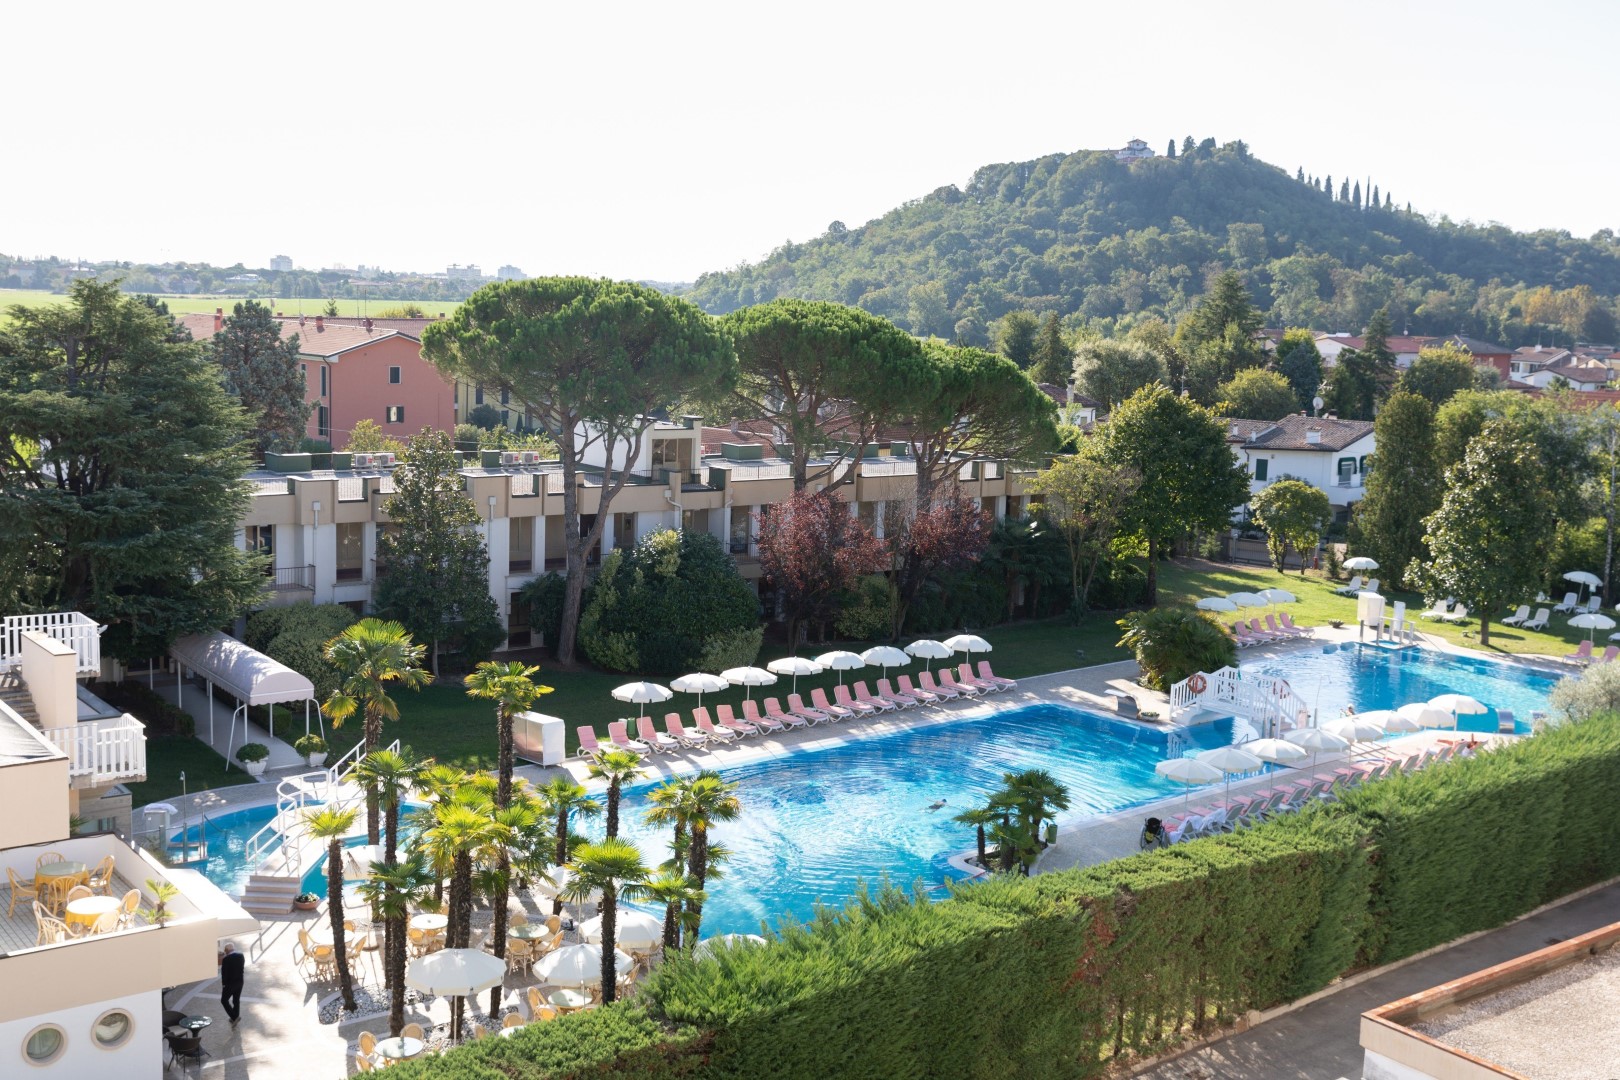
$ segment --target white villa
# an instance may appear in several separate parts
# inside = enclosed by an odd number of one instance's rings
[[[127,834],[129,796],[122,783],[145,779],[145,736],[141,723],[106,706],[76,681],[101,672],[98,625],[79,613],[8,617],[0,645],[0,864],[7,873],[8,910],[0,921],[0,1060],[4,1077],[41,1076],[57,1080],[159,1080],[167,1065],[163,988],[213,977],[219,938],[258,930],[257,922],[195,870],[169,869],[113,831],[120,822]],[[123,905],[151,911],[157,900],[148,882],[168,883],[177,890],[162,924]],[[96,895],[68,900],[67,883],[86,883]]]
[[[1374,447],[1374,426],[1372,422],[1293,414],[1276,421],[1227,419],[1228,437],[1235,458],[1249,472],[1251,496],[1278,479],[1293,478],[1310,484],[1325,492],[1336,513],[1345,511],[1362,497]]]

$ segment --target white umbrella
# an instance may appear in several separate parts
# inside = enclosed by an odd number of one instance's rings
[[[775,674],[791,676],[793,680],[793,692],[796,693],[796,679],[801,675],[812,675],[817,674],[824,670],[822,666],[809,658],[796,656],[788,656],[767,663],[767,669]]]
[[[1237,605],[1225,597],[1212,596],[1199,599],[1195,604],[1196,608],[1201,610],[1223,612],[1237,611]]]
[[[728,669],[721,672],[721,676],[731,685],[743,685],[745,689],[745,697],[751,697],[751,689],[756,686],[773,685],[777,680],[777,676],[767,670],[756,667],[747,666]]]
[[[1268,588],[1257,594],[1272,604],[1292,603],[1297,601],[1297,596],[1286,589],[1274,588]]]
[[[684,675],[672,681],[671,688],[684,693],[697,693],[700,707],[702,694],[708,692],[718,692],[727,688],[730,684],[719,676],[702,672]]]
[[[1602,584],[1601,579],[1593,573],[1584,571],[1571,571],[1562,575],[1563,579],[1581,585],[1583,597],[1586,587],[1597,588]]]
[[[1227,746],[1199,752],[1196,756],[1197,760],[1221,770],[1227,774],[1226,792],[1229,797],[1230,779],[1232,774],[1250,772],[1263,767],[1263,761],[1258,757],[1236,746]]]
[[[1314,767],[1317,755],[1323,751],[1339,752],[1349,748],[1349,741],[1340,736],[1317,728],[1299,728],[1284,735],[1285,740],[1312,752],[1312,762]]]
[[[941,642],[931,639],[919,639],[906,646],[903,651],[912,656],[923,658],[929,662],[926,666],[931,669],[931,660],[947,658],[952,655],[953,650]]]
[[[821,654],[814,659],[824,668],[838,671],[841,685],[844,671],[858,669],[865,666],[866,662],[858,654],[843,650],[835,650]]]
[[[768,943],[765,938],[758,935],[733,933],[721,935],[702,940],[693,951],[694,960],[712,956],[723,948],[735,948],[752,945],[762,945]]]
[[[547,871],[548,878],[537,879],[530,887],[533,893],[552,898],[558,897],[567,892],[575,876],[573,871],[565,866],[553,868]],[[601,900],[600,891],[594,891],[581,902],[586,905],[593,905]]]
[[[945,640],[943,644],[954,652],[961,652],[971,654],[976,653],[989,652],[993,650],[993,646],[982,637],[971,634],[959,634]]]
[[[1386,733],[1385,727],[1375,721],[1370,721],[1359,716],[1352,715],[1334,720],[1321,726],[1321,730],[1338,736],[1351,743],[1376,741]]]
[[[1456,715],[1482,714],[1488,712],[1488,707],[1474,698],[1464,694],[1448,693],[1430,699],[1429,705]]]
[[[1363,722],[1378,724],[1384,728],[1386,732],[1400,732],[1407,733],[1420,730],[1422,725],[1418,722],[1416,717],[1404,714],[1396,710],[1372,710],[1358,715]]]
[[[1155,772],[1162,777],[1182,784],[1189,789],[1183,801],[1190,798],[1190,787],[1212,783],[1222,779],[1224,772],[1214,766],[1200,761],[1195,758],[1177,757],[1155,763]]]
[[[1397,714],[1417,723],[1421,728],[1449,728],[1455,726],[1455,717],[1448,711],[1424,702],[1418,702],[1401,706],[1396,710]]]
[[[619,908],[617,914],[615,941],[616,947],[634,950],[648,949],[660,943],[663,938],[663,919],[632,908]],[[586,942],[600,944],[602,940],[601,916],[596,916],[579,923],[579,932]]]
[[[1304,759],[1307,755],[1307,751],[1294,743],[1280,739],[1264,738],[1241,744],[1241,749],[1267,762],[1275,764],[1290,764]]]
[[[1586,628],[1592,631],[1599,629],[1609,630],[1615,627],[1616,623],[1614,619],[1600,613],[1586,612],[1578,615],[1570,620],[1569,625],[1575,628]],[[1593,640],[1594,635],[1589,632],[1589,643]]]
[[[369,877],[373,864],[384,863],[386,849],[381,845],[371,845],[367,844],[344,848],[343,866],[344,878],[349,880]]]
[[[879,666],[885,669],[885,675],[888,668],[908,665],[913,658],[902,649],[889,645],[880,645],[865,650],[859,655],[866,664]]]
[[[476,949],[452,948],[433,952],[410,962],[405,975],[406,984],[424,993],[452,997],[468,997],[502,984],[506,973],[506,962],[500,958]],[[453,1010],[454,1027],[459,1028],[460,1009]],[[451,1038],[459,1036],[459,1030],[454,1030]]]
[[[1370,557],[1358,556],[1345,561],[1342,566],[1347,569],[1359,571],[1375,570],[1379,569],[1379,563]]]
[[[659,684],[643,681],[638,681],[616,687],[612,692],[612,697],[622,702],[641,704],[641,715],[645,716],[645,703],[658,703],[670,700],[673,696],[672,690]]]
[[[593,986],[601,983],[602,948],[600,944],[586,943],[562,947],[547,954],[534,964],[533,972],[541,982],[562,986]],[[628,973],[634,966],[633,958],[616,948],[615,953],[615,970],[620,975]]]
[[[1263,597],[1255,593],[1245,592],[1237,592],[1227,595],[1226,599],[1240,608],[1266,606],[1267,602]]]

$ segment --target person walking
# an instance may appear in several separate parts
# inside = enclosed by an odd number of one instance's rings
[[[237,950],[235,944],[228,942],[224,945],[220,958],[220,974],[222,986],[221,1003],[233,1027],[238,1024],[240,1017],[240,1002],[245,976],[245,956]]]

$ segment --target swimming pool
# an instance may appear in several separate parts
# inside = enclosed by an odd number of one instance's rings
[[[716,826],[713,839],[733,852],[724,879],[710,884],[703,933],[752,933],[785,914],[807,920],[820,902],[838,907],[855,895],[857,882],[888,879],[906,888],[919,878],[932,887],[953,876],[947,857],[973,846],[973,830],[949,820],[999,788],[1003,772],[1043,767],[1069,789],[1072,806],[1059,821],[1123,810],[1186,790],[1155,775],[1153,766],[1172,751],[1187,752],[1218,746],[1254,733],[1248,722],[1228,718],[1165,732],[1063,705],[1042,703],[726,769],[725,777],[740,784],[741,819]],[[1496,730],[1496,707],[1514,710],[1521,731],[1527,731],[1531,712],[1544,710],[1555,677],[1529,668],[1423,650],[1350,646],[1327,653],[1317,650],[1245,664],[1243,669],[1283,677],[1327,719],[1352,706],[1360,713],[1461,691],[1492,707],[1490,714],[1462,719],[1464,730]],[[667,857],[668,830],[651,830],[641,821],[650,784],[627,790],[622,830],[653,864]]]
[[[1294,691],[1314,709],[1322,721],[1340,716],[1348,706],[1361,713],[1427,700],[1447,692],[1468,694],[1491,708],[1486,714],[1459,717],[1459,730],[1496,732],[1499,708],[1513,711],[1516,731],[1528,735],[1533,712],[1548,710],[1547,698],[1558,677],[1522,664],[1485,660],[1417,648],[1396,649],[1370,645],[1346,645],[1329,652],[1312,650],[1242,665],[1242,670],[1287,679]]]
[[[203,858],[183,864],[198,871],[229,895],[240,896],[255,868],[247,859],[247,842],[275,817],[276,809],[272,803],[219,814],[209,814],[202,820],[192,820],[171,835],[170,844],[202,845]],[[326,856],[322,855],[313,861],[304,875],[300,888],[304,891],[324,894],[326,890]],[[366,838],[363,834],[345,839],[345,847],[364,845]],[[280,844],[272,844],[263,854],[272,854]],[[407,804],[407,811],[418,809],[420,804]],[[401,835],[406,836],[408,831],[402,827]]]

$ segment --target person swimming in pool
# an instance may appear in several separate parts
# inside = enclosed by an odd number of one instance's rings
[[[938,810],[945,806],[947,801],[945,798],[941,798],[927,807],[927,812],[933,812]]]

